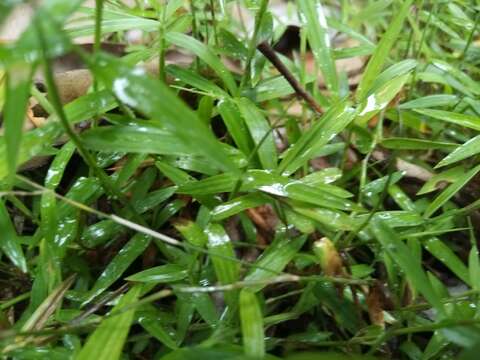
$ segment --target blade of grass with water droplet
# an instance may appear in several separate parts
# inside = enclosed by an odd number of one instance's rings
[[[316,63],[323,75],[328,89],[334,93],[338,92],[338,81],[336,68],[331,49],[331,44],[327,21],[325,15],[323,7],[319,0],[299,0],[298,5],[307,30],[307,38],[315,58]]]
[[[397,39],[402,29],[402,26],[412,3],[412,0],[406,0],[402,5],[399,11],[395,15],[395,17],[388,27],[387,31],[383,35],[380,41],[377,45],[376,49],[373,55],[370,59],[364,72],[356,92],[356,99],[361,102],[365,100],[370,91],[375,80],[380,73],[390,53],[390,51]]]
[[[24,134],[18,153],[18,164],[22,164],[33,157],[40,154],[45,149],[52,145],[56,138],[62,134],[62,130],[58,123],[57,116],[51,115],[44,126],[28,132]],[[105,112],[115,107],[114,102],[114,98],[106,91],[101,91],[94,94],[90,94],[83,96],[68,104],[64,108],[67,117],[72,125],[91,118],[100,112]],[[8,173],[6,148],[4,138],[0,136],[0,179],[4,178]]]
[[[359,105],[358,110],[358,114],[355,121],[360,125],[365,125],[371,118],[377,114],[389,104],[402,89],[409,78],[411,74],[404,74],[406,75],[399,76],[390,80],[378,88],[363,101]]]
[[[408,101],[403,103],[398,106],[398,108],[404,110],[418,108],[416,109],[427,108],[445,106],[452,106],[456,104],[459,100],[458,96],[454,95],[444,94],[437,94],[435,95],[429,95]]]
[[[276,276],[280,274],[291,261],[301,248],[307,239],[307,236],[301,236],[294,238],[290,238],[284,235],[280,235],[273,241],[254,264],[258,267],[252,267],[245,277],[244,281],[263,281]],[[250,287],[253,291],[258,292],[266,286],[262,284]]]
[[[288,149],[278,167],[277,172],[282,174],[289,175],[293,173],[309,159],[313,149],[326,145],[333,137],[344,129],[354,118],[355,112],[350,106],[349,101],[342,101],[331,107],[322,117],[319,117],[311,128],[303,133],[299,140]]]
[[[277,165],[277,153],[273,134],[270,125],[263,115],[253,102],[252,102],[246,98],[241,98],[236,101],[238,107],[253,140],[258,149],[257,153],[261,164],[264,169],[275,169]]]
[[[23,132],[23,128],[30,90],[31,81],[34,69],[33,67],[25,63],[20,63],[9,68],[6,73],[5,90],[5,101],[3,109],[3,117],[4,139],[6,146],[7,160],[9,176],[9,181],[12,181],[16,171],[19,150]]]
[[[142,287],[138,284],[128,291],[113,308],[108,318],[104,319],[94,332],[88,338],[80,353],[74,358],[77,360],[88,360],[92,359],[103,360],[116,360],[121,358],[121,353],[127,338],[136,309],[132,307],[135,303],[140,295]]]
[[[222,89],[214,83],[208,80],[201,76],[197,73],[187,69],[175,65],[171,65],[166,68],[167,73],[171,75],[175,78],[181,81],[198,89],[214,96],[220,98],[228,97],[228,94]]]
[[[446,266],[460,279],[467,284],[471,285],[470,278],[468,269],[465,265],[452,250],[451,248],[439,239],[435,237],[432,237],[427,239],[424,243],[424,247],[434,256],[439,260]]]
[[[187,147],[193,152],[208,158],[221,169],[237,172],[239,168],[230,163],[223,148],[211,131],[185,103],[181,100],[162,82],[148,77],[135,71],[119,60],[103,54],[97,62],[89,64],[93,71],[118,98],[127,105],[133,107],[154,120],[150,121],[157,122],[181,142],[183,147]]]
[[[233,77],[230,72],[212,50],[204,44],[192,37],[178,32],[170,32],[166,34],[166,40],[171,43],[193,53],[212,68],[217,74],[231,94],[234,95],[237,93],[237,86]]]
[[[382,246],[385,252],[391,256],[392,258],[399,266],[405,274],[407,279],[425,298],[434,308],[442,314],[444,313],[444,308],[442,302],[433,288],[428,278],[422,268],[422,264],[416,261],[416,257],[412,255],[411,251],[406,244],[399,239],[395,231],[380,218],[375,216],[371,221],[370,226],[375,236]]]
[[[42,231],[48,243],[54,245],[55,236],[58,229],[58,219],[56,199],[54,193],[47,192],[42,195],[40,203],[41,225]],[[66,167],[75,150],[75,145],[71,142],[67,142],[57,154],[49,167],[45,180],[44,188],[55,190],[59,184],[63,176]],[[63,246],[68,245],[65,243],[60,244]]]
[[[248,129],[235,104],[231,99],[225,98],[218,103],[217,108],[228,130],[229,135],[233,138],[234,142],[243,153],[248,156],[254,147],[253,141],[248,135]]]
[[[188,271],[182,266],[174,264],[168,264],[164,265],[153,267],[130,276],[125,279],[129,281],[147,283],[169,283],[185,279],[188,275]]]
[[[263,316],[256,295],[252,290],[246,288],[241,290],[239,304],[240,318],[244,352],[246,356],[259,359],[263,358],[265,354],[265,347],[263,321]]]
[[[205,230],[208,237],[208,242],[207,246],[211,257],[216,276],[220,284],[231,284],[239,280],[239,267],[238,262],[234,261],[236,257],[234,251],[230,238],[221,225],[217,224],[209,224]],[[224,294],[226,303],[233,309],[236,307],[237,301],[237,291],[228,291]]]
[[[27,272],[27,264],[22,248],[20,244],[20,240],[17,234],[14,226],[11,220],[3,199],[0,199],[0,229],[2,229],[2,234],[0,237],[0,247],[3,253],[9,258],[11,262],[23,272]]]
[[[459,144],[420,139],[410,138],[386,138],[381,141],[381,145],[386,148],[390,149],[405,150],[417,150],[440,149],[444,149],[448,150],[457,148]]]
[[[480,131],[480,117],[467,114],[460,113],[441,110],[429,109],[412,109],[417,113],[442,121],[468,128]]]
[[[424,217],[427,218],[431,216],[463,187],[467,183],[480,171],[480,165],[478,165],[466,173],[461,175],[453,182],[432,201],[427,208],[424,213]]]
[[[138,317],[138,322],[148,333],[154,337],[164,345],[170,349],[174,350],[179,348],[178,347],[172,335],[173,330],[169,325],[168,329],[165,323],[164,325],[161,318],[162,314],[156,310],[141,312]]]
[[[222,204],[217,206],[211,211],[213,221],[219,221],[225,219],[229,217],[237,214],[245,210],[263,205],[271,201],[271,199],[264,195],[255,193],[253,194],[249,194],[235,198]]]
[[[90,303],[95,298],[108,288],[111,285],[118,280],[128,267],[132,264],[135,259],[143,253],[150,243],[151,238],[142,234],[137,234],[131,238],[127,244],[125,244],[115,257],[110,262],[98,278],[90,291],[85,294],[85,298],[83,302],[83,305]]]
[[[459,146],[455,149],[438,163],[435,168],[437,168],[452,164],[477,154],[480,152],[480,135],[478,135],[465,142],[463,145]]]

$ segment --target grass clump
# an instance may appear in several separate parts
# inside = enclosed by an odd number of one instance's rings
[[[93,9],[80,1],[46,0],[37,5],[29,26],[18,39],[0,44],[0,103],[2,118],[0,144],[0,346],[3,358],[108,359],[179,359],[202,358],[243,359],[419,359],[474,358],[480,343],[479,311],[480,265],[476,238],[478,231],[480,102],[478,32],[478,6],[469,2],[417,1],[370,1],[180,0],[133,2],[97,0]],[[20,2],[0,3],[0,22],[11,27],[8,16]]]

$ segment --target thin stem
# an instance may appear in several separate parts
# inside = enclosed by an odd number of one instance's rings
[[[165,62],[166,50],[165,32],[166,12],[166,6],[164,3],[161,7],[161,14],[159,14],[159,23],[160,21],[159,30],[159,79],[164,82],[166,82]]]
[[[215,9],[215,5],[214,0],[210,0],[210,8],[212,19],[212,24],[215,46],[218,46],[219,43],[218,36],[216,28],[216,22]]]
[[[267,42],[263,42],[257,46],[262,53],[277,69],[285,78],[293,88],[298,96],[304,99],[314,112],[318,114],[324,113],[321,107],[313,97],[313,96],[308,93],[283,63],[272,48]]]

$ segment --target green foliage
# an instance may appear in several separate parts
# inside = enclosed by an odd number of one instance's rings
[[[120,0],[96,1],[96,8],[83,7],[83,1],[45,0],[38,5],[27,29],[17,40],[0,43],[0,350],[2,358],[27,359],[280,359],[420,359],[475,358],[480,342],[480,262],[477,240],[478,230],[480,152],[479,9],[471,2],[420,1],[222,0],[135,1],[133,5]],[[0,1],[0,26],[22,1]],[[294,44],[282,34],[291,23],[301,28]],[[88,71],[62,73],[72,58],[77,71],[79,58]],[[77,43],[85,36],[94,36],[93,51]],[[283,67],[264,51],[269,43]],[[62,75],[73,76],[73,81],[61,82]],[[319,257],[318,244],[328,244]]]

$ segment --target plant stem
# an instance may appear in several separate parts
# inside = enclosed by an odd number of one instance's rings
[[[263,42],[257,46],[262,53],[275,67],[285,78],[290,84],[293,88],[298,96],[304,99],[314,112],[318,114],[324,113],[321,107],[313,97],[313,96],[308,93],[283,63],[272,48],[267,42]]]

